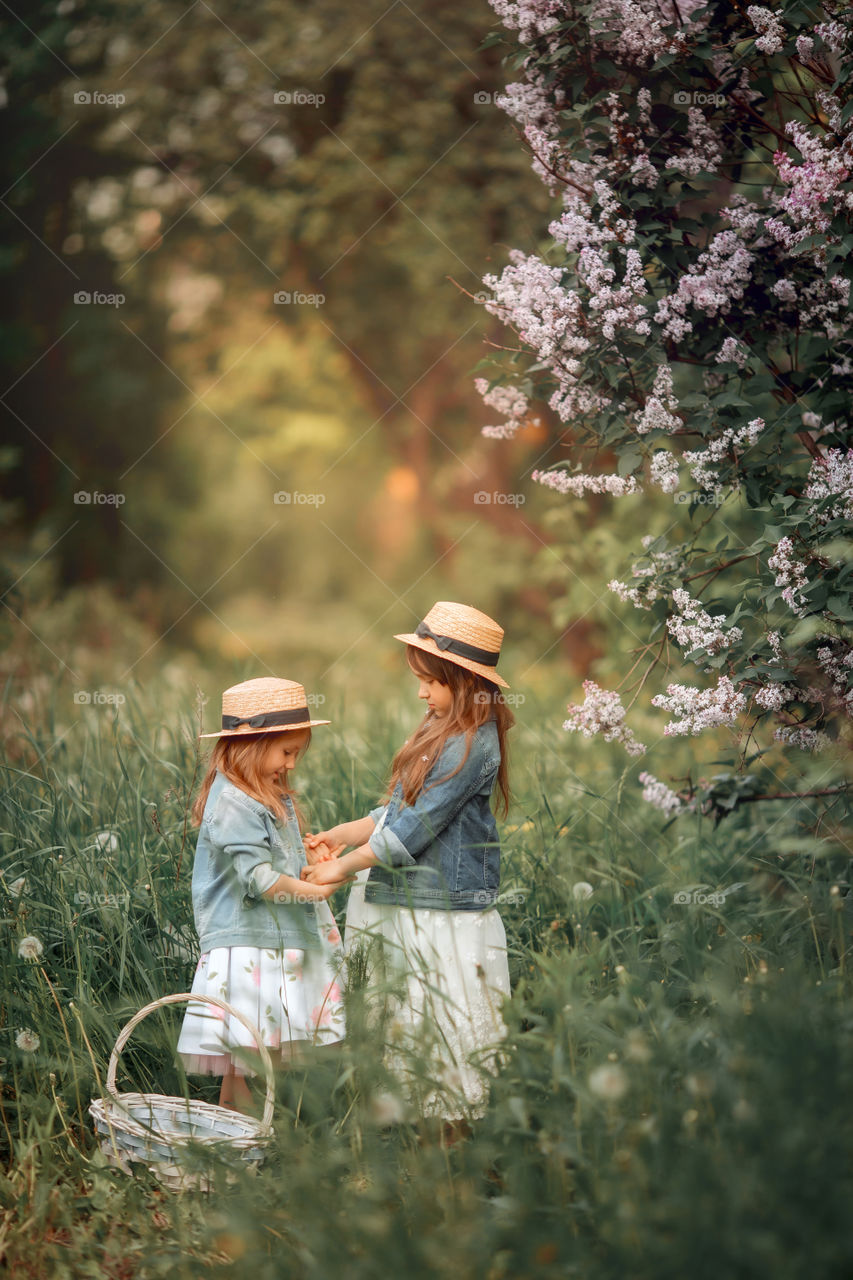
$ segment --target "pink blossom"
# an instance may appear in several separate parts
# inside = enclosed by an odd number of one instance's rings
[[[719,232],[714,236],[707,250],[703,251],[678,283],[675,293],[659,300],[655,316],[656,322],[663,324],[663,334],[678,341],[692,331],[692,323],[686,319],[688,307],[692,306],[711,316],[730,311],[732,302],[741,299],[752,278],[754,255],[742,242],[736,231],[728,229]]]
[[[507,420],[498,426],[486,426],[482,428],[482,434],[488,437],[510,439],[514,437],[520,427],[525,425],[528,407],[527,398],[516,388],[509,386],[497,386],[489,390],[488,381],[484,378],[477,378],[474,385],[486,404],[504,414]]]
[[[768,567],[776,573],[775,585],[783,588],[782,597],[791,610],[799,616],[805,616],[808,601],[803,592],[808,583],[805,564],[794,557],[792,539],[786,536],[777,543],[775,551],[768,559]]]
[[[831,448],[821,457],[813,460],[804,492],[805,497],[816,502],[831,497],[839,499],[825,511],[816,513],[816,519],[822,524],[834,519],[853,519],[853,450],[844,451],[836,448]]]
[[[622,477],[615,475],[585,475],[581,473],[574,474],[561,470],[555,470],[544,472],[536,470],[532,474],[532,480],[563,493],[581,497],[585,492],[608,493],[614,496],[624,496],[641,492],[641,488],[633,476]]]
[[[684,426],[682,418],[677,416],[678,402],[673,393],[672,369],[665,363],[659,366],[655,375],[651,396],[647,398],[643,409],[634,426],[638,434],[642,435],[652,430],[658,430],[670,433]]]
[[[653,455],[650,465],[650,478],[653,484],[657,485],[665,493],[673,493],[679,488],[679,468],[678,461],[674,455],[666,451],[658,451]]]
[[[709,653],[717,653],[732,646],[742,639],[742,630],[736,626],[725,629],[721,624],[726,623],[726,614],[719,614],[711,617],[686,590],[680,588],[673,591],[673,600],[682,616],[674,616],[667,619],[667,628],[676,640],[688,653],[701,647]]]
[[[782,726],[775,731],[774,737],[780,742],[797,747],[803,750],[818,752],[824,749],[831,744],[831,739],[823,733],[807,727],[795,726]]]
[[[582,706],[569,704],[567,708],[569,717],[562,726],[567,731],[579,731],[587,738],[601,732],[605,741],[616,741],[621,743],[630,755],[640,755],[645,753],[646,747],[635,739],[633,731],[624,724],[625,711],[618,693],[601,689],[593,680],[584,680],[583,685],[585,699]]]
[[[663,709],[676,718],[670,721],[663,729],[666,736],[696,735],[708,728],[725,725],[733,725],[746,706],[746,699],[743,694],[736,690],[728,676],[722,675],[713,689],[700,689],[690,686],[669,684],[665,694],[654,695],[652,705]]]
[[[774,12],[761,6],[752,5],[747,8],[747,15],[755,28],[759,33],[759,38],[755,40],[756,48],[767,55],[782,51],[785,35],[781,20],[783,12],[780,8]]]
[[[331,1025],[332,1017],[332,1011],[327,1002],[322,1005],[317,1006],[311,1011],[310,1018],[311,1022],[316,1028],[327,1027]]]
[[[638,776],[638,780],[643,786],[642,799],[668,815],[694,809],[693,804],[684,802],[677,794],[648,772],[641,772]]]

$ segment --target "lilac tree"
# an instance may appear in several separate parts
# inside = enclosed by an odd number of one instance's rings
[[[570,705],[565,728],[620,741],[633,756],[645,752],[626,722],[622,696],[658,689],[650,703],[666,715],[664,735],[696,735],[717,725],[736,728],[744,748],[736,770],[702,786],[687,777],[676,791],[643,772],[644,797],[670,814],[696,807],[719,816],[741,802],[786,794],[785,781],[796,788],[796,758],[828,749],[826,771],[806,794],[838,797],[844,789],[839,755],[850,744],[853,674],[850,517],[853,512],[853,454],[849,429],[853,347],[849,310],[853,196],[853,12],[841,4],[760,6],[687,0],[490,0],[507,31],[493,31],[486,43],[518,45],[507,57],[519,76],[496,101],[518,125],[536,172],[560,206],[541,253],[512,250],[502,274],[485,276],[487,310],[515,332],[517,341],[486,362],[476,388],[505,419],[485,433],[510,438],[532,417],[536,401],[547,403],[570,454],[532,477],[574,502],[588,494],[672,496],[675,536],[645,536],[629,571],[608,584],[615,596],[648,615],[648,638],[618,693],[586,680],[583,705]],[[768,791],[769,771],[746,774],[749,747],[783,752],[791,777]],[[697,668],[684,682],[665,682],[675,664]]]

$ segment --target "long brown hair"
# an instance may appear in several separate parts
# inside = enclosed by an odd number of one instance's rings
[[[448,713],[439,717],[430,712],[394,757],[388,789],[388,796],[399,780],[406,804],[412,804],[423,789],[424,779],[438,757],[448,737],[463,732],[467,739],[465,754],[457,769],[444,777],[452,777],[467,759],[475,729],[490,719],[496,720],[500,753],[496,785],[499,796],[497,807],[503,818],[507,815],[511,798],[509,785],[506,734],[516,721],[497,685],[476,673],[411,645],[406,645],[406,655],[410,668],[420,677],[436,679],[451,690],[452,702]]]
[[[192,818],[196,826],[200,824],[209,792],[217,772],[221,772],[232,783],[264,805],[283,821],[288,817],[283,800],[286,796],[291,798],[301,823],[301,817],[288,781],[288,771],[283,769],[278,787],[269,784],[260,774],[260,766],[267,749],[274,741],[304,730],[289,730],[278,734],[253,734],[219,738],[213,748],[207,771],[192,809]],[[311,742],[311,730],[307,729],[308,737],[304,750]]]

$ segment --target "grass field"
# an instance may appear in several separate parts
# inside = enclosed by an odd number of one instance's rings
[[[513,735],[515,806],[503,828],[503,902],[514,994],[506,1007],[507,1059],[493,1086],[489,1108],[468,1141],[448,1149],[405,1126],[382,1127],[375,1093],[386,1086],[355,974],[348,1000],[349,1036],[340,1058],[279,1079],[273,1151],[260,1171],[205,1193],[166,1191],[145,1171],[132,1178],[108,1167],[97,1147],[87,1112],[121,1027],[145,1002],[191,985],[196,956],[190,893],[194,838],[186,807],[197,769],[193,705],[154,687],[119,706],[74,707],[79,723],[68,733],[50,697],[32,718],[28,739],[8,738],[2,797],[3,988],[0,1241],[10,1276],[27,1277],[385,1276],[576,1276],[585,1279],[849,1277],[853,1270],[849,1227],[853,1172],[850,860],[841,842],[801,834],[808,810],[787,805],[736,813],[717,827],[690,815],[671,824],[639,799],[635,763],[626,779],[624,753],[571,740],[552,710],[527,701]],[[411,698],[384,713],[326,706],[334,729],[317,731],[302,768],[303,803],[315,827],[365,813],[377,801],[390,757],[419,714]],[[141,1023],[121,1058],[118,1087],[217,1100],[218,1082],[182,1081],[171,1054],[182,1011],[173,1007]],[[19,943],[34,935],[44,949],[31,960],[18,955]]]

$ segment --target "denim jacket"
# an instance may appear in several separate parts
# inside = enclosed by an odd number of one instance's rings
[[[253,872],[267,862],[276,872],[298,878],[306,860],[296,815],[289,796],[285,800],[288,817],[284,825],[263,805],[217,772],[207,799],[199,832],[192,877],[194,917],[202,954],[215,947],[250,946],[273,949],[318,947],[319,941],[314,902],[276,902],[264,898]]]
[[[368,843],[382,865],[372,867],[365,886],[365,902],[456,910],[481,910],[494,904],[499,889],[500,849],[496,823],[490,807],[490,798],[501,758],[496,723],[488,720],[473,733],[469,752],[459,771],[454,773],[466,753],[466,733],[450,736],[425,779],[423,789],[412,805],[406,805],[398,782],[384,810],[384,822],[374,829]],[[383,805],[369,812],[375,823],[383,813]],[[441,781],[450,772],[454,776]]]

